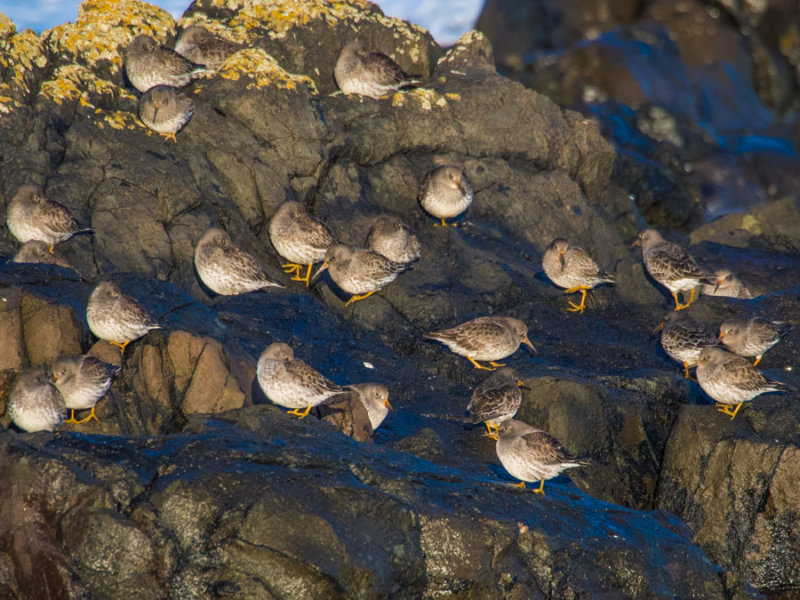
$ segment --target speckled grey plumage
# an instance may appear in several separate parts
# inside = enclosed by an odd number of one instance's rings
[[[176,133],[182,129],[192,117],[194,110],[193,100],[172,86],[164,85],[157,85],[144,92],[139,100],[138,110],[139,118],[149,128],[161,134],[174,139]]]
[[[719,340],[729,350],[742,357],[756,358],[756,365],[760,361],[764,353],[777,344],[792,328],[788,323],[763,319],[758,317],[748,318],[735,318],[724,321],[719,327]]]
[[[519,409],[522,399],[520,388],[521,381],[515,372],[510,368],[506,367],[498,370],[490,375],[482,382],[474,390],[466,410],[465,419],[467,423],[486,423],[487,429],[496,428],[500,424],[514,417]]]
[[[331,278],[339,288],[348,293],[353,295],[347,303],[364,298],[392,282],[401,273],[410,268],[408,264],[395,262],[371,250],[359,248],[351,248],[341,245],[337,245],[328,250],[323,263],[314,275],[315,280],[325,269],[329,271]]]
[[[15,238],[23,244],[32,240],[39,240],[51,247],[67,240],[76,234],[86,232],[92,232],[91,228],[84,228],[79,225],[66,207],[56,201],[48,199],[36,186],[27,185],[19,188],[9,204],[7,211],[7,224],[10,231]]]
[[[662,330],[661,335],[661,344],[666,353],[674,360],[684,365],[685,377],[689,377],[688,369],[697,365],[697,361],[703,348],[717,344],[717,339],[713,332],[704,325],[681,313],[671,312],[664,317],[662,324],[657,328]]]
[[[386,417],[390,409],[392,408],[389,402],[389,389],[384,385],[376,383],[366,383],[362,384],[355,384],[347,386],[354,391],[366,409],[373,431],[379,427]]]
[[[346,94],[356,94],[378,99],[387,94],[399,89],[416,85],[422,82],[418,79],[407,74],[389,57],[379,52],[366,50],[360,42],[352,41],[345,44],[338,57],[334,69],[334,76],[339,89]]]
[[[206,71],[205,67],[192,62],[171,49],[158,43],[155,39],[145,34],[139,34],[123,51],[125,71],[130,82],[139,92],[144,92],[157,85],[167,85],[177,87],[183,87],[189,84],[195,76]]]
[[[13,262],[18,263],[33,263],[53,265],[69,269],[75,271],[75,268],[65,259],[49,252],[48,245],[44,242],[37,240],[30,240],[21,246],[13,258]]]
[[[377,217],[369,231],[366,242],[367,248],[376,252],[395,262],[402,263],[408,263],[418,260],[421,254],[419,241],[403,222],[400,218],[394,215],[382,215]]]
[[[98,284],[91,293],[88,301],[86,313],[88,325],[93,334],[101,339],[114,343],[123,347],[128,343],[145,335],[152,330],[162,328],[147,313],[136,300],[129,296],[123,295],[118,287],[109,280]]]
[[[601,270],[595,261],[582,248],[570,246],[566,239],[558,238],[550,243],[543,254],[542,263],[544,272],[555,285],[565,289],[570,293],[577,291],[582,293],[581,305],[576,305],[570,302],[572,312],[583,312],[585,305],[586,290],[605,283],[615,283],[615,277]]]
[[[7,411],[12,421],[22,430],[32,432],[45,430],[52,431],[61,424],[66,415],[66,409],[63,397],[57,388],[52,384],[41,370],[36,370],[19,374],[7,399]]]
[[[270,287],[284,287],[269,279],[254,257],[234,244],[227,232],[217,228],[209,228],[197,243],[194,255],[195,268],[202,282],[215,293],[223,295],[236,295]]]
[[[93,409],[99,401],[108,391],[111,386],[113,378],[120,370],[119,366],[107,363],[93,356],[85,355],[58,358],[53,364],[52,371],[56,386],[62,394],[67,408],[73,410]],[[96,418],[93,410],[91,415],[79,423],[85,422],[92,418]],[[75,422],[73,413],[71,421]]]
[[[270,222],[269,229],[270,240],[280,256],[290,262],[283,266],[287,273],[295,273],[294,281],[303,281],[308,285],[310,281],[310,267],[315,263],[323,261],[328,250],[335,245],[336,241],[323,223],[312,217],[300,202],[290,201],[282,204],[273,216]],[[308,267],[305,277],[300,277],[299,271],[303,265]]]
[[[454,218],[466,211],[473,201],[473,190],[470,182],[461,168],[454,166],[440,166],[430,171],[423,177],[418,192],[418,200],[423,209],[433,216],[441,219],[441,226],[446,225],[445,219]]]
[[[245,47],[242,45],[210,32],[202,26],[192,25],[182,31],[175,44],[175,51],[192,62],[203,65],[207,68],[216,69],[230,56]]]
[[[734,274],[728,269],[717,269],[713,275],[716,280],[714,284],[704,284],[702,290],[704,295],[748,299],[753,297],[752,293],[744,283]]]

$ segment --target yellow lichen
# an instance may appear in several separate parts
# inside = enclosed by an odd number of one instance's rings
[[[407,100],[413,100],[417,101],[423,110],[430,110],[435,106],[441,108],[447,107],[447,100],[444,96],[437,94],[434,90],[426,88],[417,88],[407,91],[399,91],[394,94],[392,98],[392,105],[396,107],[400,106],[404,106]]]
[[[318,93],[313,81],[308,76],[291,74],[284,70],[270,55],[260,48],[252,48],[240,51],[228,58],[219,69],[218,74],[223,78],[236,81],[245,76],[253,82],[247,84],[247,89],[262,88],[275,84],[280,89],[295,89],[299,83],[308,86],[312,93]]]
[[[2,13],[0,13],[0,37],[4,38],[16,34],[16,28],[14,24],[11,19]]]
[[[103,114],[103,120],[97,124],[102,129],[104,122],[114,129],[136,129],[143,126],[135,115],[129,112],[123,111],[111,111]]]
[[[135,100],[134,96],[127,91],[118,87],[110,81],[96,77],[92,71],[82,65],[70,64],[59,67],[55,70],[51,79],[43,83],[40,90],[41,95],[51,99],[58,104],[68,101],[79,100],[83,106],[93,107],[98,98],[104,98],[109,101],[121,97],[127,97],[131,100]]]
[[[8,68],[12,75],[9,83],[0,88],[3,92],[3,96],[9,96],[15,99],[23,98],[29,96],[32,91],[30,87],[35,80],[34,67],[43,68],[48,63],[38,36],[30,30],[25,31],[0,40],[0,54],[3,58],[3,66]],[[7,108],[10,104],[4,103]]]

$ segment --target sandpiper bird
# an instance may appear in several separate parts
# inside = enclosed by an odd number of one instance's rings
[[[728,269],[719,269],[714,271],[715,285],[704,284],[701,291],[706,295],[736,298],[749,299],[753,297],[751,292],[741,280]]]
[[[764,353],[777,344],[788,332],[792,330],[792,326],[782,321],[772,321],[755,317],[750,319],[735,318],[726,320],[720,325],[718,340],[729,350],[740,356],[748,358],[755,358],[754,366],[758,365]]]
[[[176,52],[194,63],[203,65],[209,69],[216,69],[230,56],[244,47],[244,46],[210,32],[202,26],[192,25],[183,30],[176,42],[175,47]]]
[[[716,281],[713,275],[701,269],[696,263],[694,258],[681,246],[665,240],[656,230],[649,229],[640,233],[638,238],[634,245],[641,245],[644,264],[650,276],[670,291],[675,301],[675,311],[687,308],[694,301],[695,289],[702,284],[714,285]],[[678,293],[691,291],[688,303],[682,305],[679,300]]]
[[[368,51],[358,41],[350,41],[342,48],[334,68],[334,75],[337,85],[344,94],[356,94],[378,99],[395,90],[418,85],[421,80],[407,74],[391,58],[379,52]]]
[[[615,283],[615,277],[602,271],[594,260],[581,248],[570,246],[568,242],[561,238],[554,239],[544,252],[542,261],[543,269],[548,278],[559,287],[566,288],[564,293],[569,294],[580,291],[582,295],[580,304],[575,304],[570,301],[568,311],[583,313],[585,308],[586,291],[604,283]]]
[[[47,244],[39,240],[30,240],[22,245],[13,258],[13,262],[18,263],[36,263],[53,265],[69,269],[75,271],[75,268],[65,259],[50,252]]]
[[[312,267],[314,263],[323,261],[327,252],[336,242],[324,224],[310,216],[302,204],[294,201],[289,201],[281,205],[270,221],[269,230],[270,239],[278,254],[289,262],[281,266],[287,274],[294,274],[292,280],[304,282],[309,286]],[[300,272],[307,266],[306,275],[301,277]]]
[[[329,249],[325,256],[323,263],[311,279],[316,279],[323,270],[328,270],[332,279],[340,289],[352,295],[345,305],[367,298],[390,283],[401,273],[409,269],[411,265],[404,263],[398,263],[390,260],[382,255],[367,249],[351,248],[342,245],[338,245]]]
[[[52,367],[53,378],[56,386],[62,394],[66,407],[71,409],[71,416],[65,423],[85,424],[92,419],[98,420],[95,414],[95,406],[111,387],[113,377],[121,370],[119,366],[106,363],[92,356],[86,355],[63,357],[56,360]],[[91,409],[90,413],[86,418],[79,421],[75,419],[75,410]]]
[[[408,263],[420,259],[420,245],[416,236],[412,234],[399,217],[392,215],[381,215],[375,221],[369,231],[366,242],[367,248],[376,252],[395,262],[402,263]]]
[[[310,366],[294,357],[291,347],[283,343],[274,343],[264,349],[257,363],[257,377],[260,387],[268,398],[276,404],[291,409],[288,414],[295,415],[302,419],[308,415],[312,407],[319,405],[334,396],[349,391],[349,387],[340,386],[330,381]]]
[[[46,378],[42,372],[38,370],[20,374],[16,380],[8,398],[7,410],[12,421],[22,430],[32,432],[47,430],[52,431],[62,423],[66,415],[66,410],[63,397],[57,388]]]
[[[521,343],[525,344],[535,352],[535,348],[528,338],[528,329],[525,323],[515,318],[498,316],[488,316],[474,319],[449,329],[427,333],[423,337],[442,342],[457,354],[467,357],[476,368],[486,370],[494,370],[505,365],[496,361],[508,357],[518,349]],[[478,361],[488,361],[491,367],[482,366]]]
[[[347,386],[355,392],[366,409],[373,431],[377,429],[388,414],[392,407],[389,401],[389,390],[385,385],[374,383],[367,383],[363,384],[355,384]]]
[[[284,287],[269,279],[254,257],[234,244],[227,232],[217,228],[209,228],[197,243],[194,255],[194,264],[201,281],[214,292],[221,295],[236,295],[270,287]]]
[[[140,34],[124,49],[124,63],[125,71],[130,82],[138,91],[143,92],[157,85],[168,85],[176,87],[183,87],[189,84],[195,76],[206,71],[206,68],[187,59],[171,49],[158,43],[155,39],[145,34]]]
[[[782,391],[787,387],[783,383],[767,378],[746,359],[718,347],[706,347],[701,351],[696,370],[698,382],[703,390],[715,401],[718,410],[734,419],[743,403],[750,401],[761,394],[771,392]]]
[[[533,492],[544,495],[543,489],[545,480],[555,477],[567,469],[587,465],[588,461],[570,454],[555,437],[544,431],[515,420],[509,420],[500,424],[497,432],[487,435],[496,440],[496,453],[505,470],[514,477],[521,480],[516,486],[525,489],[525,483],[541,480],[540,487]]]
[[[94,231],[90,228],[82,228],[75,220],[66,207],[55,201],[47,198],[36,186],[27,185],[19,188],[9,204],[7,212],[7,224],[10,231],[15,238],[23,244],[32,240],[37,240],[47,244],[51,253],[56,245],[69,239],[76,234]]]
[[[140,120],[149,128],[157,132],[163,136],[177,143],[176,133],[181,130],[192,117],[194,110],[193,100],[174,87],[166,85],[157,85],[144,92],[139,100],[138,111]]]
[[[525,385],[511,368],[505,367],[493,373],[479,385],[474,390],[466,410],[466,423],[484,423],[489,434],[497,430],[500,424],[513,418],[521,405],[522,395],[519,389]]]
[[[421,182],[418,192],[418,200],[424,210],[433,216],[441,219],[441,226],[447,226],[445,219],[457,217],[468,209],[473,200],[473,189],[467,177],[461,168],[453,166],[440,166],[427,173]]]
[[[661,344],[666,353],[674,360],[683,365],[685,378],[690,378],[689,369],[696,366],[698,359],[703,348],[717,344],[717,339],[713,332],[704,325],[681,313],[670,312],[666,315],[661,323],[655,328],[654,333],[661,330]]]
[[[109,280],[98,284],[92,292],[89,298],[86,311],[88,325],[93,334],[99,338],[119,347],[122,353],[130,342],[146,335],[149,331],[162,328],[145,311],[135,299],[122,294],[119,288]]]

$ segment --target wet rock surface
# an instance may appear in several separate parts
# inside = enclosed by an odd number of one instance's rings
[[[84,351],[123,367],[96,411],[99,421],[61,427],[53,434],[0,430],[0,597],[153,598],[259,597],[360,598],[582,598],[604,593],[629,597],[744,598],[793,586],[795,493],[786,477],[797,443],[795,394],[758,398],[731,423],[662,351],[652,331],[672,304],[668,294],[649,280],[631,243],[644,220],[621,180],[619,154],[594,121],[496,73],[489,41],[472,31],[445,53],[424,30],[384,17],[372,4],[313,2],[291,11],[257,9],[257,4],[196,2],[177,25],[166,13],[143,3],[84,2],[77,21],[37,36],[0,24],[0,192],[6,205],[20,184],[36,183],[96,231],[59,244],[58,251],[77,269],[10,263],[18,245],[5,229],[0,236],[0,333],[0,422],[7,427],[6,396],[20,370]],[[592,464],[546,484],[546,497],[513,489],[482,430],[460,422],[472,390],[486,375],[422,334],[493,313],[525,320],[538,353],[522,348],[507,360],[527,384],[518,418],[547,430]],[[697,227],[676,236],[709,268],[729,266],[760,296],[750,301],[703,297],[688,312],[713,328],[732,315],[754,314],[799,323],[800,261],[796,203],[783,199]],[[310,289],[283,274],[268,235],[269,219],[284,200],[298,200],[344,244],[361,246],[377,214],[399,215],[420,240],[422,258],[381,292],[352,305],[326,275]],[[150,131],[136,119],[136,97],[122,73],[118,50],[143,31],[166,43],[191,23],[201,23],[251,47],[187,89],[195,104],[195,114],[173,144]],[[298,357],[338,384],[378,381],[388,386],[394,411],[374,434],[363,407],[346,394],[300,421],[268,402],[255,379],[256,360],[266,344],[288,342]],[[345,39],[356,35],[395,58],[407,72],[431,76],[425,87],[379,100],[334,95],[333,64]],[[199,283],[192,263],[193,247],[209,226],[221,227],[286,288],[217,297]],[[84,314],[94,282],[111,278],[164,326],[120,351],[90,334]],[[567,297],[541,273],[541,253],[556,236],[586,249],[618,282],[590,291],[584,315],[566,313]],[[752,477],[731,478],[727,462],[706,473],[719,434],[731,428],[764,459],[759,466],[775,486],[767,502],[754,501],[731,523],[698,478],[734,497],[749,493]],[[475,200],[457,227],[437,227],[415,200],[420,178],[440,163],[461,165],[474,186]],[[766,372],[795,386],[796,332],[764,356]],[[688,196],[677,182],[674,204],[655,204],[668,221],[699,224],[703,219],[681,212]]]

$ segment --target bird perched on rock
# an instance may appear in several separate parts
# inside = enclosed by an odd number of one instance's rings
[[[525,323],[515,318],[498,316],[478,317],[450,329],[432,332],[422,337],[442,342],[457,354],[467,357],[476,368],[486,370],[493,370],[506,365],[495,362],[513,354],[519,347],[522,342],[535,352],[535,348],[528,338],[528,329]],[[478,361],[488,361],[491,367],[482,366]]]
[[[217,228],[209,228],[197,243],[194,255],[194,264],[201,281],[214,292],[221,295],[236,295],[270,287],[284,287],[269,279],[254,257],[234,244],[227,232]]]
[[[194,63],[203,65],[209,69],[216,69],[231,55],[244,48],[244,46],[210,32],[202,26],[193,25],[184,29],[176,41],[175,48],[176,52]]]
[[[181,130],[192,117],[194,110],[193,101],[173,86],[163,85],[157,85],[145,91],[139,99],[138,110],[139,118],[147,127],[172,140],[177,143],[176,133]]]
[[[525,385],[511,368],[505,367],[493,373],[479,385],[474,390],[466,410],[465,419],[467,423],[484,423],[489,434],[497,430],[500,424],[513,418],[521,405],[522,397],[520,390]]]
[[[718,339],[727,349],[736,354],[743,357],[756,359],[753,366],[758,365],[764,353],[774,346],[792,329],[791,325],[781,321],[773,321],[755,317],[749,319],[737,318],[725,320],[720,326]]]
[[[106,363],[92,356],[86,355],[59,358],[52,366],[52,373],[56,386],[62,394],[66,407],[71,410],[71,416],[65,423],[85,424],[92,419],[98,420],[95,414],[95,406],[111,387],[113,377],[121,370],[119,366]],[[90,414],[84,419],[79,421],[74,418],[75,410],[91,409]]]
[[[453,166],[440,166],[427,173],[421,182],[418,192],[418,200],[424,210],[431,215],[441,219],[441,226],[447,226],[445,219],[457,217],[468,209],[473,200],[473,189],[467,177],[461,168]]]
[[[294,201],[289,201],[281,205],[270,221],[269,230],[270,239],[278,254],[289,262],[281,266],[287,274],[294,274],[292,280],[304,282],[309,286],[312,267],[314,263],[323,261],[328,250],[335,245],[336,241],[324,224],[310,216],[302,204]],[[301,270],[307,266],[305,276],[300,275]]]
[[[586,291],[604,283],[615,283],[615,277],[602,271],[594,260],[581,248],[570,246],[568,242],[561,238],[554,239],[544,252],[542,261],[543,269],[548,278],[559,287],[566,288],[565,293],[569,294],[580,291],[582,295],[581,302],[577,305],[570,301],[568,311],[583,313],[585,308]]]
[[[683,365],[685,378],[690,378],[689,369],[696,366],[698,359],[703,348],[717,344],[717,339],[713,332],[704,325],[680,313],[671,312],[666,315],[663,320],[656,328],[654,332],[661,331],[661,344],[666,353],[674,360]]]
[[[706,347],[700,353],[696,370],[698,382],[703,390],[716,402],[717,409],[727,415],[733,420],[744,402],[748,402],[764,393],[782,391],[787,387],[783,383],[767,378],[746,359],[718,347]]]
[[[98,284],[91,293],[87,306],[86,315],[89,328],[97,337],[119,347],[122,353],[130,342],[146,335],[149,331],[162,328],[146,312],[135,299],[122,294],[118,286],[108,280]]]
[[[702,290],[703,294],[711,296],[729,297],[734,298],[749,299],[753,297],[751,292],[739,278],[728,269],[719,269],[714,271],[715,285],[704,284]]]
[[[496,453],[501,463],[508,473],[521,481],[516,486],[524,489],[526,482],[541,481],[540,487],[533,492],[544,495],[543,487],[545,480],[555,477],[566,469],[587,465],[588,461],[570,454],[555,437],[546,432],[516,420],[508,420],[500,424],[496,433],[488,435],[496,440]]]
[[[409,269],[410,265],[403,263],[397,263],[371,250],[356,248],[350,248],[340,244],[329,249],[322,264],[313,277],[314,280],[326,269],[330,272],[331,278],[341,290],[353,295],[344,305],[367,298],[393,281],[401,273]]]
[[[420,84],[421,80],[405,73],[391,58],[379,52],[366,50],[360,42],[352,41],[345,44],[338,57],[334,70],[334,75],[337,85],[343,93],[361,95],[376,99],[396,90],[414,86]]]
[[[56,245],[69,239],[77,233],[91,233],[93,229],[80,227],[67,208],[58,202],[47,198],[36,186],[28,185],[19,188],[9,204],[7,212],[7,224],[10,231],[15,238],[23,244],[32,240],[37,240],[47,244],[51,253]]]
[[[377,429],[388,414],[392,407],[389,401],[389,389],[384,385],[376,383],[366,383],[364,384],[354,384],[347,387],[354,391],[366,409],[373,431]]]
[[[206,68],[187,59],[171,49],[158,43],[155,39],[145,34],[140,34],[124,49],[124,63],[125,71],[130,82],[139,92],[144,92],[157,85],[167,85],[180,88],[186,86],[199,74],[205,72]]]
[[[650,276],[670,291],[675,301],[675,311],[687,308],[694,301],[695,289],[702,284],[716,285],[716,280],[714,276],[698,267],[695,260],[690,253],[680,246],[666,240],[655,230],[649,229],[640,233],[638,239],[633,245],[641,245],[644,265]],[[686,304],[681,304],[679,299],[678,292],[691,292],[689,300]]]
[[[302,361],[295,358],[291,347],[283,343],[274,343],[264,349],[257,363],[257,379],[262,390],[271,401],[281,406],[292,409],[288,414],[295,415],[302,419],[306,417],[312,408],[337,395],[348,391],[349,387],[340,386],[330,381],[313,368]]]
[[[9,395],[7,405],[7,410],[12,421],[22,430],[32,432],[45,430],[52,431],[62,423],[66,415],[66,408],[62,395],[56,387],[46,378],[42,372],[38,370],[20,374],[17,378]]]
[[[76,270],[68,261],[63,258],[50,253],[47,243],[37,240],[30,240],[22,245],[13,258],[13,262],[18,263],[35,263],[53,265],[73,270]]]
[[[369,231],[366,242],[367,248],[376,252],[395,262],[402,263],[409,263],[420,259],[420,245],[416,236],[412,234],[399,217],[392,215],[381,215],[375,221]]]

